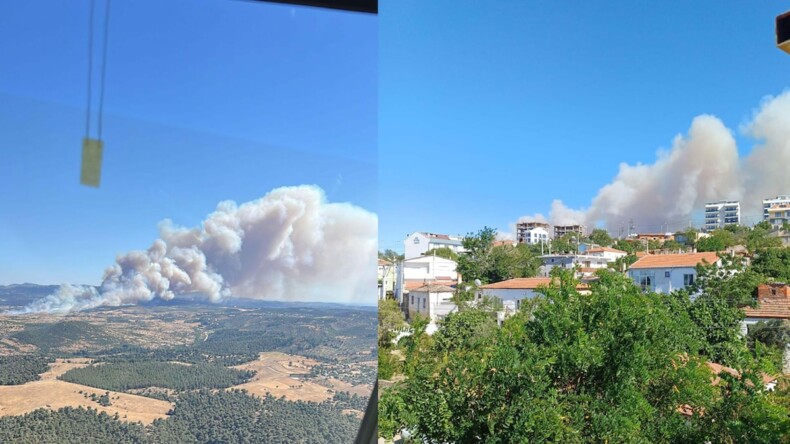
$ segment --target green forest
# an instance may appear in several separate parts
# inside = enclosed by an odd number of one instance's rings
[[[255,375],[253,371],[231,369],[213,364],[198,363],[189,365],[164,362],[131,362],[129,363],[109,363],[72,369],[63,374],[58,378],[65,381],[113,391],[122,391],[150,387],[160,387],[183,391],[203,388],[220,389],[243,383]]]
[[[20,444],[127,444],[166,444],[237,443],[242,444],[265,443],[333,443],[342,444],[353,442],[358,428],[358,418],[342,414],[339,408],[327,403],[293,402],[271,397],[261,398],[250,396],[242,391],[212,393],[207,390],[185,393],[178,402],[169,418],[156,421],[148,427],[135,423],[125,423],[103,412],[81,408],[65,408],[55,411],[41,409],[22,416],[0,418],[0,442]]]
[[[0,356],[0,385],[16,385],[41,379],[39,374],[45,372],[48,368],[48,363],[52,361],[46,356],[25,354],[27,355],[22,355]]]

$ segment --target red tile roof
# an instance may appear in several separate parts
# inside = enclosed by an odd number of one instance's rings
[[[589,253],[608,252],[617,253],[627,254],[627,252],[613,248],[609,247],[597,247],[587,250],[588,254]]]
[[[758,291],[758,308],[745,307],[744,311],[747,317],[753,318],[774,319],[790,319],[790,297],[786,296],[787,292],[786,285],[769,284],[767,285],[761,285]],[[779,290],[776,295],[772,295],[768,292],[763,291],[765,286],[769,288],[773,287]]]
[[[487,289],[536,289],[540,286],[547,286],[552,282],[552,278],[537,277],[535,278],[517,278],[484,285],[480,288]]]
[[[527,290],[535,290],[542,286],[547,286],[552,282],[553,278],[547,277],[535,277],[533,278],[517,278],[484,285],[480,288],[485,289],[504,289]],[[578,290],[585,290],[589,289],[589,284],[579,283],[576,288]]]
[[[410,291],[417,292],[432,292],[430,293],[439,292],[454,292],[455,290],[454,288],[444,285],[433,283],[431,283],[414,289]]]
[[[457,284],[457,282],[450,280],[438,280],[430,281],[422,279],[405,279],[404,282],[404,290],[408,292],[409,291],[422,287],[429,284],[435,284],[444,285],[450,287]]]
[[[653,255],[645,255],[628,268],[633,269],[666,268],[677,267],[694,267],[704,261],[711,264],[718,261],[717,253],[713,252],[706,252],[702,253],[665,254]]]

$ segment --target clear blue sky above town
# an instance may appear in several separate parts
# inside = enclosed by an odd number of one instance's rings
[[[104,126],[105,153],[101,188],[93,189],[78,185],[82,139],[85,131],[88,1],[50,1],[0,3],[0,146],[3,152],[0,179],[0,284],[31,282],[46,284],[73,283],[99,284],[106,266],[113,264],[116,254],[148,247],[157,235],[157,223],[168,217],[181,226],[195,226],[223,200],[249,201],[283,185],[318,184],[332,202],[349,202],[377,212],[378,17],[370,15],[253,2],[220,0],[197,2],[184,0],[113,2],[109,33]],[[97,1],[96,55],[100,54],[100,21],[104,1]]]
[[[380,248],[402,249],[405,235],[416,230],[463,235],[487,225],[504,231],[523,214],[547,213],[554,198],[573,208],[586,207],[599,190],[617,174],[619,164],[654,163],[658,149],[670,147],[675,136],[686,133],[695,115],[713,114],[733,130],[740,151],[748,151],[754,142],[736,131],[766,96],[781,94],[790,84],[790,56],[775,48],[774,17],[790,8],[788,2],[661,1],[642,2],[430,1],[384,1],[380,10],[379,219]]]

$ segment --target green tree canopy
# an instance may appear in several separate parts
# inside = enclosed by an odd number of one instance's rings
[[[696,242],[696,247],[699,252],[715,252],[724,251],[725,249],[734,245],[736,240],[734,234],[730,231],[722,229],[712,231],[710,236],[703,238]]]
[[[589,236],[589,240],[594,243],[606,247],[610,247],[614,242],[606,229],[595,228]]]
[[[440,328],[433,343],[405,382],[383,392],[380,404],[384,437],[406,426],[425,442],[622,442],[653,443],[696,442],[788,442],[790,423],[787,413],[772,396],[760,391],[760,375],[745,363],[739,378],[722,373],[719,385],[711,385],[711,373],[704,356],[696,354],[701,347],[697,326],[687,311],[688,298],[641,292],[628,278],[616,273],[601,272],[589,295],[578,294],[572,273],[565,270],[556,273],[557,280],[535,299],[535,304],[507,319],[501,329],[494,329],[485,341],[474,341],[469,331],[486,322],[484,315],[467,313]],[[451,329],[441,337],[443,328]]]
[[[429,250],[425,253],[425,256],[435,256],[456,261],[458,260],[458,254],[450,248],[446,247],[440,247],[442,248],[437,248]]]
[[[790,248],[776,248],[774,249],[767,249],[758,253],[752,261],[752,270],[769,279],[782,282],[790,283]]]

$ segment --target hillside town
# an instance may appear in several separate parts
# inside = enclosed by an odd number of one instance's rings
[[[574,305],[561,295],[570,287],[574,298],[595,300],[618,285],[626,285],[624,292],[651,298],[652,303],[669,304],[681,319],[687,312],[701,340],[698,357],[712,375],[713,385],[722,384],[723,374],[742,379],[753,370],[757,376],[752,385],[770,393],[786,383],[790,370],[790,194],[763,200],[763,220],[750,226],[742,223],[739,201],[722,201],[705,204],[705,222],[700,226],[674,232],[626,232],[614,236],[604,228],[553,224],[535,220],[520,221],[516,226],[514,239],[507,240],[488,227],[462,236],[416,231],[404,237],[403,253],[387,250],[379,253],[378,272],[380,311],[379,375],[384,391],[384,428],[409,425],[420,432],[420,419],[406,420],[406,406],[387,413],[388,397],[404,396],[419,377],[416,369],[428,362],[434,370],[473,336],[495,338],[527,319],[528,325],[543,302]],[[700,413],[690,404],[678,405],[678,412],[690,417]],[[449,348],[443,358],[435,356],[440,343]],[[485,345],[478,344],[463,353],[472,356]],[[489,322],[496,330],[475,331]],[[444,394],[436,402],[448,402]]]

